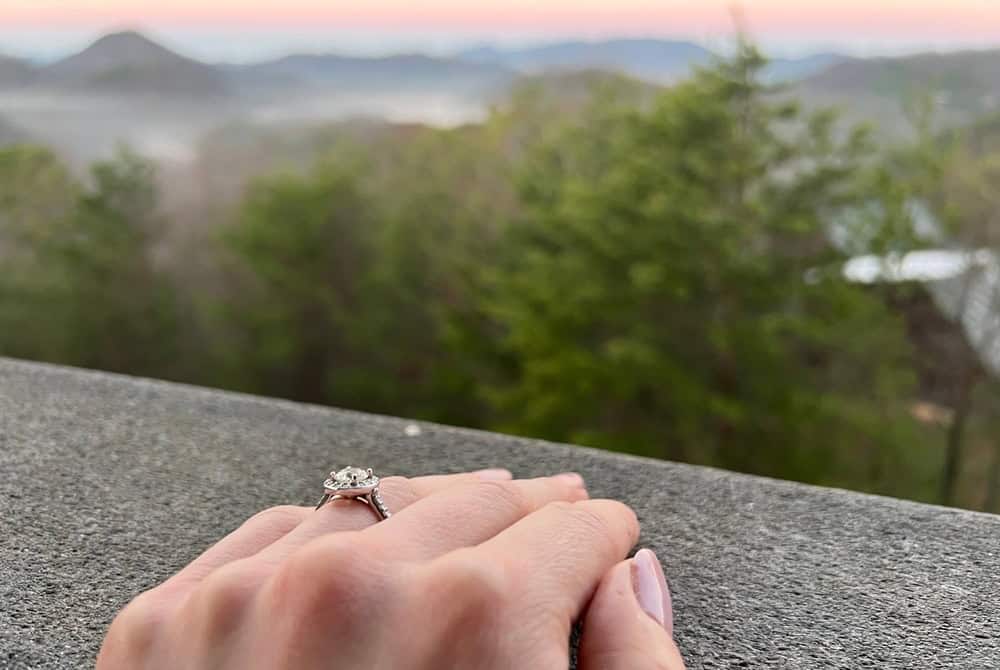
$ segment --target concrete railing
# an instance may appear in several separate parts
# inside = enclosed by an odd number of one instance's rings
[[[594,496],[621,496],[637,510],[643,525],[642,544],[654,548],[665,563],[675,598],[677,639],[690,668],[1000,668],[1000,518],[601,452],[500,436],[115,376],[0,360],[0,668],[81,668],[90,666],[112,615],[135,594],[164,579],[256,510],[280,503],[312,503],[324,471],[335,464],[356,463],[399,474],[433,473],[503,465],[522,476],[577,470],[586,476]]]

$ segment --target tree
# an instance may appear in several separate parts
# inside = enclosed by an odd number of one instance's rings
[[[55,287],[53,277],[39,251],[59,238],[73,215],[80,187],[54,154],[46,149],[26,145],[0,149],[0,262],[4,268],[0,280],[0,355],[47,360],[58,356],[59,335],[54,322],[50,298]]]
[[[367,297],[362,292],[365,274],[370,265],[374,215],[371,201],[364,191],[356,174],[343,167],[324,166],[310,176],[282,175],[259,181],[250,188],[236,223],[225,232],[224,241],[239,263],[233,274],[240,295],[225,307],[230,374],[239,387],[310,402],[330,402],[338,395],[336,389],[351,371],[347,368],[359,328],[357,318],[364,310]]]
[[[610,103],[595,106],[585,120],[539,150],[523,175],[524,218],[510,227],[503,264],[493,278],[487,312],[503,336],[486,393],[500,416],[498,427],[515,432],[812,481],[835,483],[857,480],[870,488],[891,487],[892,469],[908,458],[902,446],[915,429],[903,412],[911,378],[907,368],[908,347],[900,324],[878,297],[845,282],[838,271],[842,256],[828,241],[828,222],[840,208],[865,204],[876,195],[868,166],[873,150],[861,131],[837,141],[831,113],[803,117],[793,104],[779,102],[759,80],[765,61],[747,45],[737,55],[663,94],[649,110]]]
[[[134,374],[176,378],[175,361],[176,311],[172,286],[156,267],[155,241],[162,224],[157,213],[155,174],[152,165],[123,149],[115,159],[93,165],[88,185],[78,183],[50,151],[22,146],[0,152],[0,249],[6,272],[0,284],[0,352],[9,355]]]
[[[178,330],[176,297],[170,280],[157,267],[157,239],[164,225],[158,213],[158,196],[153,165],[123,148],[114,159],[95,164],[90,171],[90,187],[79,194],[73,216],[58,238],[40,248],[50,272],[61,281],[54,296],[56,312],[61,320],[60,331],[65,334],[61,358],[70,364],[141,375],[177,378],[175,357]]]

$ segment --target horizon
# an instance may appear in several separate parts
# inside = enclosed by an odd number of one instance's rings
[[[700,35],[640,33],[530,33],[498,35],[436,31],[384,31],[284,30],[238,27],[210,28],[157,28],[143,24],[120,23],[94,28],[48,28],[20,31],[16,37],[6,34],[0,25],[0,54],[45,64],[80,52],[105,35],[123,32],[136,32],[182,55],[208,62],[250,62],[299,53],[335,53],[348,56],[371,57],[416,53],[446,57],[462,50],[476,47],[527,48],[565,42],[600,42],[612,40],[651,40],[695,43],[714,51],[725,51],[733,42],[735,29],[724,35]],[[768,40],[751,31],[751,36],[771,58],[794,58],[826,53],[866,58],[907,56],[918,53],[1000,49],[1000,39],[979,41],[907,41],[870,43],[862,42]]]
[[[534,0],[482,0],[474,5],[453,0],[429,0],[416,8],[406,0],[371,0],[362,7],[331,6],[319,0],[259,0],[249,7],[239,0],[218,0],[210,5],[191,0],[177,0],[166,7],[141,0],[7,0],[0,9],[0,52],[42,61],[56,59],[80,50],[102,34],[133,28],[186,55],[208,61],[247,61],[307,50],[375,55],[413,51],[442,55],[471,46],[487,44],[515,47],[577,39],[586,41],[646,38],[690,41],[717,50],[730,43],[736,26],[729,0],[548,0],[542,6]],[[989,0],[896,0],[873,3],[867,0],[815,0],[806,4],[791,0],[747,0],[738,9],[752,37],[770,54],[781,57],[833,51],[856,56],[890,56],[923,51],[946,51],[1000,47],[1000,4]]]

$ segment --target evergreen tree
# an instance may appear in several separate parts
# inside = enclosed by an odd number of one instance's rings
[[[863,205],[878,194],[866,163],[873,151],[860,131],[836,140],[834,117],[827,113],[806,117],[760,82],[764,59],[744,44],[738,54],[664,93],[649,110],[611,103],[594,107],[588,118],[539,150],[523,175],[524,219],[509,229],[503,266],[495,273],[487,311],[503,335],[488,395],[500,416],[497,427],[526,434],[811,481],[847,482],[876,489],[891,479],[888,470],[908,458],[902,447],[916,431],[904,412],[911,381],[904,330],[877,295],[845,282],[838,269],[843,256],[829,243],[829,222],[842,207]]]

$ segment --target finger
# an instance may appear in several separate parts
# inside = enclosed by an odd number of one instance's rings
[[[519,599],[528,607],[539,608],[551,615],[543,618],[559,625],[558,630],[547,631],[558,640],[566,641],[572,625],[591,598],[597,585],[608,570],[625,557],[638,539],[639,526],[634,512],[624,504],[609,500],[589,500],[568,504],[552,504],[527,517],[473,550],[472,562],[486,565],[492,564],[507,574],[510,582],[517,585]]]
[[[370,507],[360,502],[351,500],[333,500],[309,515],[300,525],[260,553],[261,559],[273,562],[279,562],[303,545],[318,537],[335,532],[362,530],[378,523],[378,517]],[[448,475],[437,475],[413,478],[391,477],[380,480],[379,487],[381,496],[395,517],[402,510],[419,500],[448,489],[475,482],[509,480],[512,476],[508,470],[486,470],[477,472]]]
[[[634,559],[621,562],[609,571],[601,582],[589,606],[584,622],[578,660],[579,670],[684,670],[684,662],[672,637],[673,620],[670,593],[658,560],[653,552],[642,549]]]
[[[457,549],[476,545],[488,540],[530,514],[554,501],[573,501],[585,499],[587,495],[582,478],[574,473],[551,477],[505,482],[481,482],[451,489],[426,498],[384,522],[370,528],[363,533],[366,542],[375,547],[392,547],[392,555],[403,560],[429,559]]]
[[[219,567],[256,554],[294,529],[309,516],[313,508],[293,506],[279,506],[259,512],[203,553],[177,574],[165,582],[160,588],[166,590],[194,584],[201,581]]]

